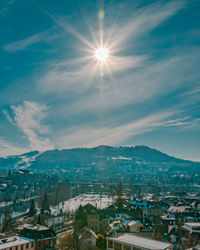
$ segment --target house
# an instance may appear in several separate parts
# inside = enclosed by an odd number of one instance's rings
[[[179,229],[180,237],[181,235],[182,244],[189,247],[196,246],[198,244],[200,244],[200,223],[196,222],[194,223],[186,223]]]
[[[183,218],[184,221],[190,223],[194,222],[198,222],[199,219],[197,217],[191,216],[187,216]]]
[[[171,214],[171,219],[172,217],[172,213],[175,219],[173,223],[175,225],[183,226],[184,223],[189,222],[197,222],[199,219],[199,212],[198,210],[188,206],[172,206],[174,205],[170,206],[168,210],[168,214]],[[169,220],[169,217],[168,218]]]
[[[120,226],[121,221],[120,220],[116,221],[118,220],[114,221],[111,223],[110,223],[108,228],[110,233],[111,233],[113,237],[116,237],[118,234],[117,233],[122,230],[121,224]]]
[[[187,249],[188,250],[200,250],[200,245],[196,246],[195,246],[191,248]]]
[[[191,233],[199,233],[200,235],[200,223],[196,222],[192,223],[185,223],[183,227],[184,229],[189,231]]]
[[[92,247],[96,247],[96,244],[97,236],[91,229],[87,228],[85,228],[82,233],[80,239],[80,249],[85,250],[87,250],[91,248]]]
[[[85,211],[87,215],[87,219],[88,227],[95,232],[99,232],[100,230],[100,216],[99,212],[97,208],[88,203],[88,204],[84,206],[84,211]]]
[[[137,249],[144,250],[172,250],[172,244],[154,240],[129,234],[125,234],[115,238],[108,237],[106,240],[107,240],[107,250],[133,250]]]
[[[20,235],[1,239],[0,242],[0,249],[9,250],[23,250],[27,249],[30,250],[44,250],[48,249],[48,250],[52,249],[56,245],[56,241],[57,237],[55,233],[52,229],[47,228],[40,225],[35,225],[25,224],[20,232]]]
[[[51,216],[46,210],[44,213],[40,213],[38,217],[38,224],[39,224],[46,227],[51,228],[56,232],[58,232],[62,231],[62,230],[64,226],[64,220],[63,216]]]
[[[122,220],[118,220],[114,221],[110,224],[109,225],[109,230],[112,234],[112,236],[116,236],[119,234],[117,233],[124,232],[131,232],[133,233],[140,232],[142,227],[143,227],[143,225],[133,220],[128,219],[124,219]]]
[[[132,232],[140,232],[140,231],[143,226],[143,225],[139,223],[136,221],[133,220],[128,223],[128,227],[131,233]]]
[[[185,213],[189,211],[190,209],[190,207],[186,206],[175,206],[173,205],[168,208],[168,212],[175,213]]]
[[[176,218],[174,214],[168,214],[161,216],[161,218],[164,222],[165,220],[169,226],[175,226],[176,224]]]
[[[13,237],[4,238],[0,240],[0,249],[3,250],[15,250],[13,249],[22,250],[32,250],[36,249],[35,247],[35,243],[33,239],[28,238],[19,236],[11,236]]]
[[[21,230],[20,235],[21,236],[26,237],[35,241],[35,244],[34,249],[40,250],[51,249],[56,245],[56,241],[57,237],[54,231],[53,230],[43,226],[37,224],[35,225],[27,225]]]
[[[78,243],[79,249],[83,250],[96,249],[97,236],[92,230],[87,227],[84,227],[78,235]],[[59,235],[58,244],[56,249],[71,249],[75,247],[73,238],[74,236],[74,230],[68,230]],[[66,244],[67,241],[67,246]],[[64,247],[66,248],[63,248]]]

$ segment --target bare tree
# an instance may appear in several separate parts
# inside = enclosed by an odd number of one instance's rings
[[[75,248],[74,243],[74,236],[72,232],[71,233],[67,233],[62,237],[58,240],[58,245],[57,243],[56,249],[63,250],[70,250]]]

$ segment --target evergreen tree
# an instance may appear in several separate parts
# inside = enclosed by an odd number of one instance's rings
[[[30,207],[29,211],[29,215],[32,216],[36,214],[37,210],[35,206],[35,200],[33,199],[32,198]]]
[[[45,192],[42,203],[41,213],[44,213],[44,211],[49,211],[50,213],[50,205],[48,197],[46,192]]]
[[[12,180],[13,178],[11,170],[9,169],[7,176],[8,181],[9,180]]]
[[[121,182],[120,182],[117,187],[116,196],[117,194],[116,205],[119,211],[120,209],[120,212],[123,208],[124,203],[123,194],[123,186]]]
[[[80,243],[79,241],[80,235],[85,226],[87,226],[87,214],[84,210],[84,209],[80,204],[80,206],[76,212],[75,215],[73,224],[74,230],[74,239],[75,249],[78,250],[80,249]]]

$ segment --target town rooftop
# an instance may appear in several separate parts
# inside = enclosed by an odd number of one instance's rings
[[[129,244],[137,247],[141,247],[145,249],[159,250],[163,250],[168,249],[171,245],[171,244],[155,240],[149,239],[142,237],[137,236],[128,234],[125,234],[116,238],[112,238],[110,237],[106,239],[110,240],[109,239],[115,242],[117,242],[125,244]]]
[[[0,249],[5,249],[10,248],[12,247],[21,245],[32,242],[35,240],[24,237],[12,236],[14,237],[10,237],[6,238],[0,240]]]

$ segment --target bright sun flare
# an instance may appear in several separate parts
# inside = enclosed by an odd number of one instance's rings
[[[96,59],[102,62],[105,62],[108,56],[108,50],[106,48],[102,47],[100,48],[99,48],[95,51],[95,55]]]

